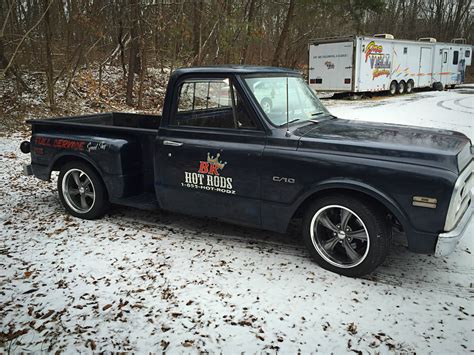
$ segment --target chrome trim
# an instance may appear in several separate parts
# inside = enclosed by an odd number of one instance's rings
[[[461,239],[467,236],[467,231],[469,224],[474,223],[474,205],[472,204],[466,211],[461,219],[457,225],[452,231],[439,234],[438,239],[435,250],[435,256],[439,257],[442,256],[446,256],[452,253],[455,249]]]
[[[470,164],[462,171],[457,180],[454,187],[449,206],[444,228],[445,231],[449,231],[453,229],[466,210],[470,203],[472,199],[471,191],[474,187],[474,160],[472,160]]]
[[[164,140],[163,143],[163,145],[165,145],[177,147],[182,146],[183,144],[182,142],[178,142],[174,141]]]
[[[31,164],[23,164],[23,173],[25,176],[29,176],[33,175],[32,167]]]

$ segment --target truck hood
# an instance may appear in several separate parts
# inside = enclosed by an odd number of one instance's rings
[[[429,166],[449,170],[457,173],[464,168],[472,158],[469,139],[461,133],[452,131],[382,123],[375,123],[355,120],[333,119],[314,124],[301,127],[293,133],[301,136],[298,150],[315,150],[329,151],[333,154],[338,154],[362,156],[375,159],[386,160]]]

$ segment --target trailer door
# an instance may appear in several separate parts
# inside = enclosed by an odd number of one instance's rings
[[[445,85],[449,82],[449,78],[451,74],[449,70],[449,50],[448,48],[444,48],[440,50],[441,54],[441,66],[439,69],[438,81]]]
[[[426,87],[431,85],[432,69],[432,48],[428,47],[421,47],[420,50],[419,66],[418,73],[418,80],[417,87]]]
[[[346,42],[326,43],[313,44],[310,46],[309,57],[309,83],[312,89],[318,91],[352,91],[353,53],[353,41]]]

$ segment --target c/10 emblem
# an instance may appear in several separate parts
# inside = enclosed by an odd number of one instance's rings
[[[292,184],[296,183],[294,178],[290,178],[284,177],[273,176],[272,180],[276,182],[280,182]]]

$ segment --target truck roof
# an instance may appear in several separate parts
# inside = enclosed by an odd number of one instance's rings
[[[264,66],[236,65],[219,65],[215,66],[209,66],[195,67],[179,68],[173,72],[173,76],[177,75],[207,73],[232,74],[254,74],[265,73],[288,74],[301,74],[297,71],[292,69],[278,67]]]

